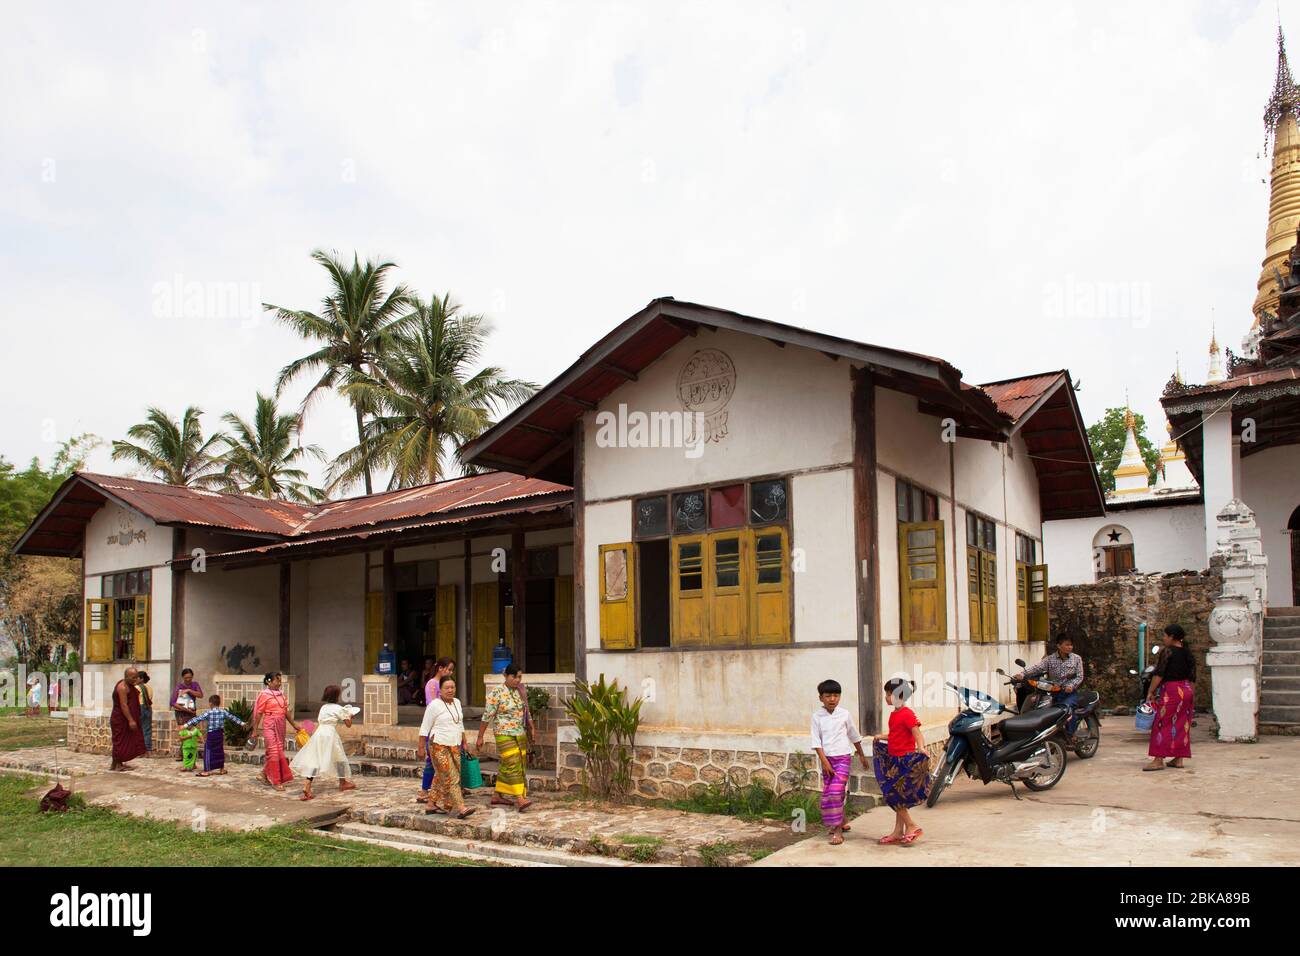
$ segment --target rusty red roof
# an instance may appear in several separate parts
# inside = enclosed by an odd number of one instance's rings
[[[1066,373],[1063,369],[1056,371],[1029,375],[981,385],[979,388],[993,400],[999,410],[1017,422],[1048,392],[1056,387]]]

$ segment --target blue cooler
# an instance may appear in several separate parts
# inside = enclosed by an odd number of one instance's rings
[[[377,662],[376,673],[380,675],[389,676],[395,674],[396,662],[395,654],[386,643],[379,652]]]
[[[511,648],[506,645],[503,638],[500,638],[497,646],[493,649],[492,660],[492,674],[503,674],[507,666],[511,665],[513,658],[513,653]]]

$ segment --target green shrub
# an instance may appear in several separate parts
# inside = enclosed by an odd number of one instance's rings
[[[580,680],[575,683],[576,695],[564,704],[567,713],[573,721],[578,735],[576,745],[584,756],[583,783],[584,792],[606,800],[625,801],[631,788],[631,768],[641,704],[641,698],[628,702],[626,691],[618,685],[617,680],[607,684],[602,673],[595,685]]]
[[[251,730],[252,708],[248,702],[243,700],[235,700],[222,705],[227,711],[244,721],[250,726],[243,727],[233,722],[227,722],[224,729],[225,742],[230,747],[241,748],[246,744]]]
[[[550,705],[551,694],[542,688],[529,686],[527,690],[527,702],[530,713],[536,719],[539,715],[543,715]]]

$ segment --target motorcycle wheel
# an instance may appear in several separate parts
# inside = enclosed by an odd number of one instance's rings
[[[1099,721],[1095,715],[1089,715],[1086,720],[1086,736],[1079,739],[1074,748],[1076,755],[1082,759],[1088,759],[1096,755],[1100,742],[1100,728]]]
[[[942,767],[932,780],[929,794],[926,801],[927,808],[934,808],[945,788],[953,782],[961,766],[960,761],[954,761],[948,766]]]
[[[1045,791],[1055,786],[1064,774],[1067,759],[1065,749],[1057,739],[1048,739],[1045,744],[1049,757],[1050,768],[1032,777],[1028,777],[1022,780],[1026,787],[1034,791]]]

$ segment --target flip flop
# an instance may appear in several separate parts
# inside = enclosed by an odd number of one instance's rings
[[[475,812],[475,808],[466,808],[461,812],[457,815],[457,819],[464,819]]]
[[[900,842],[903,838],[892,833],[880,837],[877,844],[884,845],[890,845]]]
[[[304,794],[297,798],[301,801],[306,801],[310,800],[315,799],[315,795]]]
[[[517,812],[523,813],[530,807],[532,806],[532,801],[527,801],[516,805]]]
[[[1142,771],[1145,772],[1150,772],[1159,771],[1165,769],[1164,765],[1158,766],[1148,766],[1143,766]]]
[[[841,845],[845,842],[842,834],[834,834],[829,841],[829,845]]]
[[[900,842],[900,845],[905,846],[911,846],[923,833],[923,829],[919,827],[917,829],[904,835]]]

